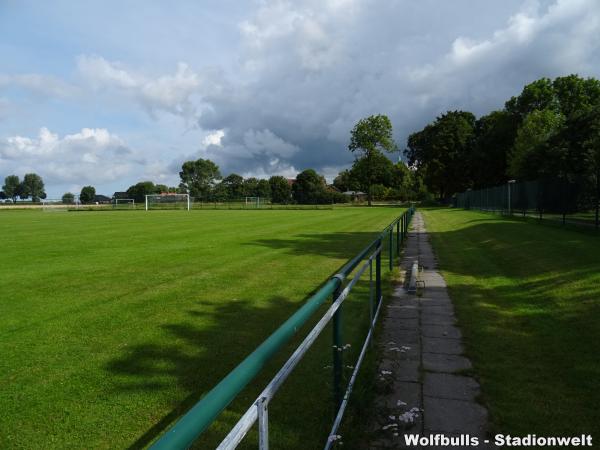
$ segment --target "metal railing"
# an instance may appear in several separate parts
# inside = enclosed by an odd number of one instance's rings
[[[365,356],[382,303],[381,266],[383,243],[386,236],[389,241],[389,269],[392,270],[395,256],[399,254],[401,246],[406,237],[410,221],[415,209],[411,207],[389,225],[361,252],[345,264],[339,272],[328,280],[323,287],[235,368],[185,414],[164,434],[152,445],[151,449],[187,449],[261,370],[264,366],[291,338],[329,297],[333,296],[333,303],[274,377],[244,414],[219,446],[218,450],[235,449],[257,420],[259,433],[259,449],[268,450],[268,406],[271,399],[311,346],[328,323],[333,320],[333,380],[335,420],[324,449],[330,448],[345,411],[359,369]],[[342,322],[342,304],[368,267],[369,269],[369,330],[347,387],[342,391],[343,346],[341,334]],[[344,288],[343,283],[366,257],[366,261]],[[373,282],[373,262],[375,266],[375,279]]]

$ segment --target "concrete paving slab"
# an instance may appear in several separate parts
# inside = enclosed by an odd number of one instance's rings
[[[424,336],[429,337],[446,338],[452,338],[459,339],[463,336],[460,331],[456,326],[450,325],[442,325],[426,324],[421,325],[421,332]]]
[[[484,436],[486,429],[488,416],[487,411],[483,406],[473,402],[458,400],[428,397],[424,397],[424,432],[429,433],[435,431],[445,433],[453,433],[460,434],[465,433],[477,436]]]
[[[428,353],[424,352],[422,355],[422,359],[423,369],[426,371],[452,373],[467,370],[472,368],[472,365],[469,359],[463,356],[457,355],[452,355],[436,353]]]
[[[459,375],[442,373],[436,373],[426,372],[423,387],[423,395],[425,396],[452,399],[468,401],[474,401],[480,392],[479,384],[471,377]]]
[[[464,350],[460,339],[444,338],[436,338],[423,336],[422,341],[423,352],[434,353],[439,353],[453,355],[459,355],[463,354]]]

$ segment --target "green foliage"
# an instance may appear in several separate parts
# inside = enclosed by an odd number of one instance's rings
[[[23,181],[21,184],[21,190],[19,196],[23,199],[31,197],[32,202],[37,202],[41,199],[46,198],[46,194],[44,190],[44,183],[42,179],[38,174],[33,173],[25,174]]]
[[[470,171],[468,165],[475,128],[475,117],[471,112],[457,111],[450,111],[437,118],[433,124],[428,125],[421,131],[411,134],[408,139],[408,147],[405,152],[411,164],[422,174],[426,186],[433,192],[437,193],[440,199],[446,199],[453,193],[462,191],[470,185]]]
[[[260,179],[258,182],[257,186],[256,191],[257,196],[261,198],[270,198],[271,196],[271,189],[269,181],[264,179]]]
[[[518,117],[506,111],[494,111],[476,120],[475,128],[475,137],[472,148],[472,152],[469,158],[473,188],[479,188],[485,186],[501,184],[507,181],[507,172],[508,160],[516,137],[519,124]]]
[[[473,114],[461,112],[449,113],[440,117],[420,131],[410,135],[405,153],[428,190],[443,198],[470,188],[480,188],[504,184],[509,178],[524,179],[556,178],[567,179],[583,179],[588,185],[588,195],[591,195],[589,178],[595,180],[596,176],[591,174],[588,155],[593,144],[584,144],[586,137],[593,133],[593,123],[600,107],[600,81],[593,78],[584,79],[575,74],[553,79],[543,78],[526,85],[520,94],[507,101],[503,111],[494,111],[473,122]]]
[[[541,145],[545,143],[559,132],[565,121],[564,116],[552,109],[545,109],[531,112],[525,119],[518,130],[514,143],[513,150],[510,156],[508,172],[510,176],[525,179],[536,178],[540,172],[540,168],[539,164],[544,162],[540,160],[540,155]]]
[[[279,204],[285,204],[290,203],[291,199],[292,191],[290,185],[285,177],[281,176],[273,176],[268,179],[271,195],[271,202]]]
[[[62,203],[65,204],[74,204],[75,202],[75,197],[73,193],[69,192],[66,193],[62,195]]]
[[[140,204],[145,202],[145,196],[159,193],[162,191],[151,181],[141,181],[132,186],[129,187],[126,192],[127,192],[128,198],[134,198],[135,202]]]
[[[324,177],[318,174],[312,169],[307,169],[302,172],[296,177],[296,181],[293,186],[293,196],[295,201],[300,204],[317,204],[330,203],[331,199],[326,187],[326,182]]]
[[[245,196],[243,185],[244,185],[244,178],[238,174],[232,173],[226,177],[221,181],[221,185],[225,188],[223,189],[219,189],[219,198],[225,193],[226,198],[233,199],[239,199]]]
[[[80,202],[84,204],[88,204],[93,202],[96,194],[96,189],[92,186],[85,186],[81,189],[80,196]]]
[[[530,113],[537,110],[551,109],[558,110],[559,106],[551,80],[547,78],[542,78],[525,86],[519,97],[512,97],[505,105],[505,109],[510,113],[518,115],[523,119]]]
[[[21,183],[19,177],[16,175],[10,175],[5,178],[5,182],[2,188],[7,198],[10,198],[16,204],[17,198],[21,192]]]
[[[360,191],[360,183],[353,175],[350,170],[346,169],[339,173],[337,177],[333,180],[333,185],[342,192],[349,191]]]
[[[371,205],[372,196],[371,187],[376,181],[377,169],[376,162],[381,151],[392,152],[397,150],[396,144],[394,143],[392,133],[392,125],[390,119],[386,116],[382,114],[370,116],[361,120],[352,128],[350,143],[348,147],[351,152],[359,152],[360,156],[359,160],[364,160],[365,167],[363,177],[366,181],[369,205]]]
[[[190,196],[205,199],[209,199],[213,188],[221,177],[219,167],[213,162],[207,159],[199,159],[195,161],[187,161],[183,163],[182,168],[179,174],[181,181],[180,187],[188,192]]]
[[[245,179],[243,183],[243,195],[253,197],[257,196],[258,186],[259,181],[257,178],[251,177],[246,179]]]

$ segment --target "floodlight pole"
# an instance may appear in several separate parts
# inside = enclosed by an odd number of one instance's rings
[[[510,217],[511,213],[511,185],[515,183],[517,181],[513,179],[511,180],[509,180],[507,184],[508,190],[508,214]]]
[[[145,195],[145,210],[148,211],[148,195]]]
[[[190,208],[190,196],[191,195],[187,194],[187,209],[189,212]]]

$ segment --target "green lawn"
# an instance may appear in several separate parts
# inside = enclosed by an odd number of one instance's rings
[[[347,208],[315,211],[133,211],[74,212],[0,211],[0,233],[3,238],[0,261],[0,448],[137,448],[147,445],[206,392],[283,321],[338,268],[403,211],[398,208]],[[326,331],[272,404],[270,429],[274,448],[301,449],[322,447],[331,423],[330,384],[331,330]],[[209,449],[232,424],[284,360],[286,353],[268,367],[266,373],[235,402],[197,446]],[[363,336],[350,330],[364,324],[367,312],[363,285],[350,299],[344,314],[348,343]],[[254,436],[250,436],[249,448],[256,447]]]
[[[459,322],[466,340],[467,351],[481,382],[484,397],[498,431],[515,435],[576,435],[582,433],[600,435],[600,237],[483,213],[454,210],[427,210],[422,211],[456,308]]]

